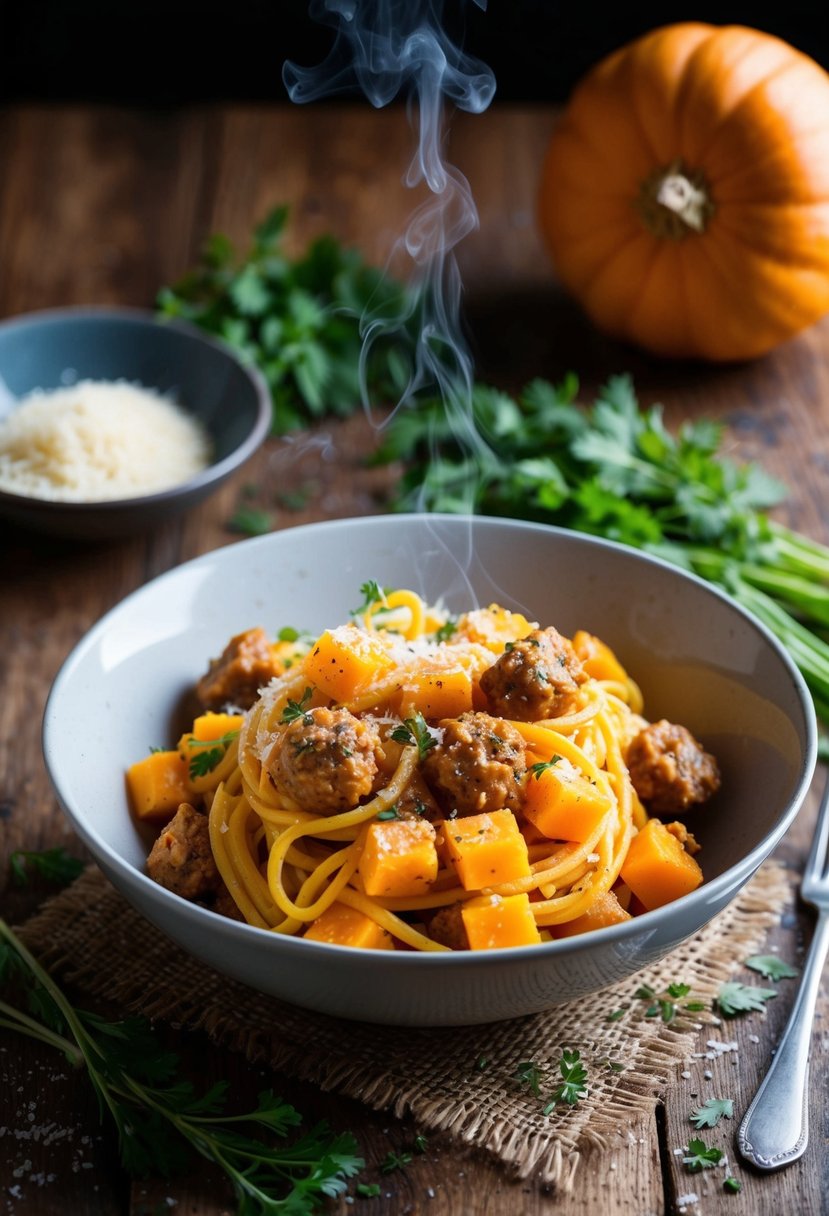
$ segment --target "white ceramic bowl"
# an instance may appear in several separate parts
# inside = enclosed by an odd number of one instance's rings
[[[458,1025],[510,1018],[577,998],[623,978],[664,955],[727,905],[784,834],[805,796],[815,763],[816,731],[811,700],[799,673],[770,633],[722,594],[668,564],[590,537],[508,520],[435,516],[384,516],[294,528],[220,549],[152,581],[106,615],[70,654],[56,680],[45,711],[43,753],[62,807],[110,880],[139,911],[184,948],[225,974],[298,1005],[345,1017],[389,1024]],[[232,635],[257,624],[274,633],[285,624],[316,631],[346,620],[368,578],[394,587],[411,587],[457,611],[495,601],[570,635],[580,626],[606,640],[642,687],[649,718],[667,717],[687,725],[721,761],[722,792],[694,821],[706,880],[698,890],[672,904],[610,929],[538,946],[445,955],[363,951],[276,935],[217,916],[166,891],[144,874],[149,836],[130,818],[123,771],[151,746],[177,738],[183,698]]]

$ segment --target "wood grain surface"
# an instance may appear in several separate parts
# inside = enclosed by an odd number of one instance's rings
[[[311,237],[328,231],[384,264],[405,227],[414,200],[401,181],[413,147],[404,109],[377,112],[357,105],[313,108],[202,108],[150,113],[101,109],[13,109],[0,114],[0,316],[73,303],[152,305],[158,288],[188,268],[207,234],[220,229],[244,247],[253,223],[277,202],[291,203],[290,247],[299,251]],[[793,488],[780,518],[815,537],[829,542],[826,489],[829,466],[829,321],[751,365],[715,367],[659,362],[598,336],[557,289],[534,227],[534,194],[540,159],[556,115],[549,109],[495,106],[487,115],[453,121],[447,151],[471,182],[481,226],[460,248],[469,335],[479,377],[510,389],[535,376],[556,378],[572,368],[589,394],[610,372],[631,371],[643,401],[663,400],[670,423],[707,414],[727,421],[731,454],[759,459]],[[41,757],[39,724],[50,684],[67,652],[99,616],[133,589],[179,562],[237,539],[226,526],[248,481],[271,485],[278,526],[379,511],[394,469],[370,470],[361,461],[377,421],[358,415],[290,446],[271,439],[247,469],[186,518],[124,541],[85,546],[29,535],[2,524],[0,605],[0,899],[5,918],[20,921],[45,897],[45,888],[8,885],[10,851],[62,845],[83,856],[51,794]],[[705,1083],[744,1110],[766,1068],[795,991],[789,982],[763,1016],[728,1024],[740,1052],[692,1062],[663,1095],[655,1118],[582,1163],[572,1192],[552,1195],[532,1181],[516,1184],[496,1164],[436,1138],[405,1170],[382,1176],[377,1168],[387,1153],[412,1147],[416,1126],[278,1076],[267,1080],[306,1114],[354,1131],[369,1165],[364,1180],[381,1182],[380,1198],[357,1200],[353,1209],[368,1216],[408,1213],[589,1216],[594,1213],[813,1216],[829,1210],[827,999],[823,995],[814,1032],[811,1146],[801,1163],[772,1176],[756,1175],[735,1156],[732,1127],[720,1127],[711,1140],[726,1147],[744,1189],[737,1196],[722,1192],[722,1173],[688,1175],[676,1150],[689,1138],[688,1113]],[[130,1182],[120,1169],[111,1129],[101,1124],[87,1083],[48,1052],[6,1033],[0,1044],[0,1212],[26,1216],[149,1216],[168,1211],[216,1216],[233,1208],[222,1180],[200,1166],[184,1179]],[[258,1070],[190,1035],[185,1042],[171,1030],[168,1037],[195,1076],[228,1078],[241,1105],[264,1081]],[[798,963],[812,928],[809,913],[801,910],[776,929],[772,943],[784,957]],[[798,867],[808,846],[816,801],[811,797],[779,851]],[[283,506],[287,490],[313,490],[301,511]]]

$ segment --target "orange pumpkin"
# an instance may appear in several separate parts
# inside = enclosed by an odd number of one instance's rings
[[[594,68],[578,86],[551,141],[541,177],[539,220],[561,280],[602,330],[663,355],[728,361],[759,356],[829,312],[829,76],[816,63],[777,38],[744,27],[681,23],[656,30],[620,49]]]

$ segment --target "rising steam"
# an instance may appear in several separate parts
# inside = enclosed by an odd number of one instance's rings
[[[416,150],[404,180],[409,187],[425,186],[430,193],[415,210],[400,243],[411,263],[411,311],[408,317],[382,315],[369,309],[362,319],[363,348],[361,366],[364,404],[369,407],[365,372],[373,344],[391,336],[416,314],[418,332],[410,381],[403,402],[422,392],[439,394],[455,436],[469,452],[483,454],[483,443],[472,422],[471,400],[473,364],[461,330],[461,280],[454,253],[455,246],[479,223],[468,180],[442,157],[445,102],[472,113],[484,112],[493,97],[496,82],[489,68],[454,44],[442,27],[442,0],[311,0],[310,16],[336,28],[335,43],[323,64],[307,69],[287,62],[282,75],[291,100],[300,104],[359,88],[377,109],[401,95],[407,99],[409,118],[416,135]],[[484,9],[487,0],[475,0]]]

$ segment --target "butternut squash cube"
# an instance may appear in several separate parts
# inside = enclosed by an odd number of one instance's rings
[[[556,938],[570,937],[630,920],[631,916],[621,905],[613,891],[607,891],[598,896],[583,914],[571,921],[554,926],[553,931]]]
[[[623,683],[627,682],[627,673],[609,646],[595,636],[583,630],[577,630],[573,637],[572,645],[586,672],[592,677],[598,680],[607,680]]]
[[[358,867],[366,894],[374,897],[414,896],[426,894],[437,875],[438,865],[435,829],[427,819],[411,820],[392,820],[372,822],[367,829],[364,847]]]
[[[391,935],[367,915],[345,904],[336,901],[312,922],[303,935],[307,939],[366,949],[394,949],[394,944]]]
[[[650,819],[632,840],[621,870],[621,878],[648,911],[661,907],[696,889],[703,882],[703,874],[697,862],[684,848],[680,841],[658,819]]]
[[[595,833],[604,817],[612,808],[612,801],[609,796],[582,776],[574,767],[562,761],[537,772],[529,771],[525,780],[523,809],[526,817],[545,837],[582,843]]]
[[[307,656],[305,666],[309,682],[316,685],[326,697],[340,703],[347,703],[357,697],[392,667],[392,660],[381,640],[351,624],[345,624],[322,634]]]
[[[404,680],[400,695],[400,717],[405,718],[418,711],[427,719],[453,718],[473,709],[472,680],[469,671],[463,668],[413,672]]]
[[[531,622],[521,613],[514,613],[498,605],[493,605],[487,608],[475,609],[461,615],[457,623],[456,637],[466,639],[481,644],[500,656],[508,642],[515,642],[527,636],[537,625]]]
[[[461,914],[471,950],[498,948],[538,944],[541,938],[533,916],[528,895],[522,893],[510,896],[488,895],[476,897],[462,904]]]
[[[152,753],[128,768],[126,778],[130,802],[134,813],[139,819],[165,822],[169,820],[182,802],[188,802],[193,795],[188,780],[188,767],[186,759],[177,751],[160,751]]]
[[[244,716],[224,713],[207,712],[194,720],[191,737],[200,742],[207,742],[221,739],[227,735],[239,730],[244,722]]]
[[[478,890],[529,876],[531,871],[526,842],[511,811],[500,810],[444,821],[443,827],[444,847],[447,856],[454,864],[463,887],[467,890]]]

